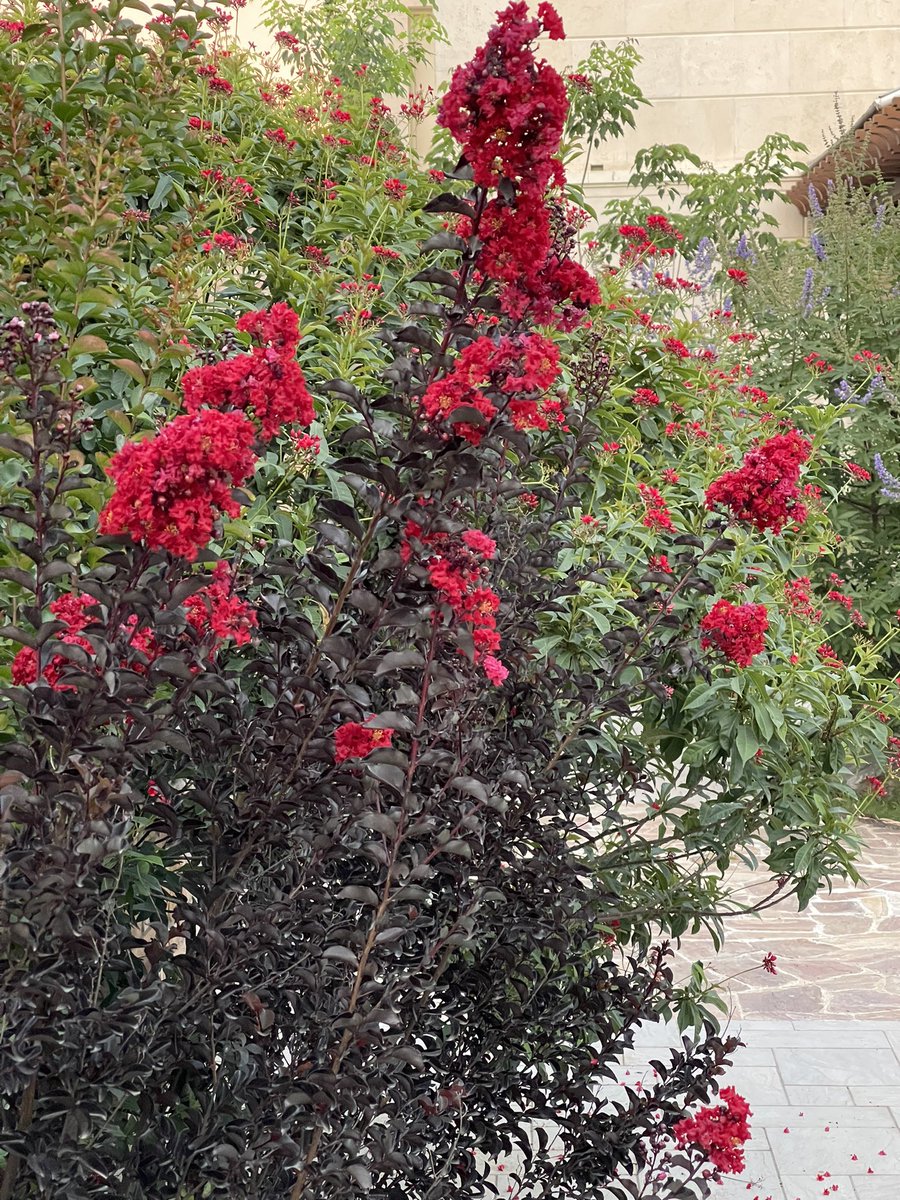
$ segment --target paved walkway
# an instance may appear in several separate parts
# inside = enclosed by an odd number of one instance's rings
[[[684,938],[680,956],[684,972],[697,959],[708,965],[711,980],[728,979],[727,993],[733,1015],[744,1018],[833,1019],[900,1021],[900,823],[865,821],[859,824],[867,847],[858,864],[863,884],[836,883],[831,892],[823,891],[799,914],[792,898],[760,914],[728,919],[724,947],[717,952],[706,934]],[[729,877],[730,886],[743,898],[766,894],[750,870],[738,866]],[[777,955],[776,976],[767,975],[759,966],[766,951]]]
[[[724,980],[732,1014],[728,1031],[739,1033],[746,1045],[734,1054],[735,1065],[724,1079],[748,1099],[753,1112],[746,1173],[714,1190],[715,1200],[900,1200],[900,823],[867,821],[860,825],[867,848],[858,866],[865,880],[859,887],[843,883],[817,896],[801,914],[789,900],[761,915],[729,919],[723,949],[717,952],[706,935],[685,938],[678,957],[684,974],[694,960],[705,962],[711,980]],[[640,1030],[635,1050],[627,1054],[623,1067],[633,1082],[649,1069],[646,1064],[680,1041],[676,1028],[657,1026]],[[753,872],[738,867],[729,880],[742,896],[761,894]],[[776,976],[765,973],[760,965],[766,952],[777,955]],[[515,1192],[499,1172],[494,1176],[501,1195]]]
[[[748,1145],[746,1172],[714,1190],[714,1200],[875,1200],[900,1200],[900,1021],[734,1021],[728,1032],[738,1032],[747,1045],[734,1053],[735,1064],[725,1079],[750,1102],[752,1138]],[[626,1069],[639,1079],[649,1058],[664,1058],[661,1049],[678,1043],[676,1031],[659,1026],[640,1031],[638,1048],[626,1055]]]

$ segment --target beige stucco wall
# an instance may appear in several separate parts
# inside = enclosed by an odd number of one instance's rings
[[[593,152],[588,177],[591,202],[600,207],[607,197],[626,194],[625,182],[636,149],[658,142],[682,142],[719,167],[729,167],[770,133],[780,131],[807,144],[813,157],[824,148],[827,131],[835,125],[833,98],[837,92],[847,122],[862,114],[876,96],[900,87],[900,0],[555,0],[569,36],[565,43],[546,43],[545,55],[559,68],[571,68],[587,54],[593,41],[636,38],[643,60],[636,77],[653,107],[640,110],[636,131]],[[437,78],[443,78],[480,43],[497,6],[492,0],[437,0],[438,13],[449,34],[450,45],[438,49],[435,66]],[[786,235],[800,232],[801,220],[794,209],[786,206],[776,211]]]
[[[608,198],[627,194],[627,179],[636,149],[658,142],[681,142],[718,167],[729,167],[772,132],[783,132],[807,145],[812,158],[825,147],[828,132],[835,127],[834,97],[837,93],[847,123],[862,114],[876,96],[900,88],[900,0],[554,0],[569,35],[564,43],[545,41],[544,55],[561,70],[570,69],[589,52],[592,42],[635,38],[643,58],[636,77],[652,106],[640,109],[636,130],[592,152],[587,187],[592,206],[600,209]],[[440,82],[481,43],[503,0],[430,0],[449,36],[449,44],[437,47],[430,82]],[[262,47],[271,43],[267,33],[257,27],[261,0],[250,0],[240,15],[241,40],[252,38]],[[796,210],[786,204],[775,209],[785,235],[800,233],[803,224]],[[411,10],[424,0],[409,0]]]

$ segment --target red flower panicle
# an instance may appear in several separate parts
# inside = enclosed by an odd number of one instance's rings
[[[750,603],[735,605],[724,599],[718,599],[701,622],[701,647],[717,649],[738,666],[748,667],[755,656],[765,649],[765,633],[769,626],[767,610],[764,605]]]
[[[98,602],[86,594],[67,593],[59,597],[49,605],[50,613],[66,627],[56,635],[56,640],[62,643],[79,647],[93,657],[94,651],[90,642],[80,634],[90,623],[91,619],[87,614],[87,610]],[[11,664],[12,682],[19,687],[38,681],[38,656],[36,650],[30,647],[23,647],[16,655]],[[74,662],[59,653],[44,657],[41,678],[55,691],[70,691],[77,690],[71,685],[61,683],[60,678],[66,669],[78,669]]]
[[[211,635],[219,642],[231,639],[237,646],[250,642],[253,628],[257,625],[257,615],[251,606],[234,594],[234,582],[229,565],[224,561],[219,561],[213,569],[213,582],[190,596],[184,604],[187,619],[201,637]]]
[[[242,412],[206,409],[177,417],[156,435],[141,442],[126,443],[111,459],[106,471],[116,484],[114,493],[100,515],[100,530],[109,534],[126,534],[151,549],[162,549],[192,561],[210,541],[220,513],[237,516],[241,508],[232,495],[232,489],[241,486],[252,474],[257,459],[253,449],[255,430],[249,419]]]
[[[349,722],[337,728],[335,732],[335,763],[341,763],[350,758],[364,758],[376,749],[391,745],[393,730],[375,728],[354,722]]]
[[[673,1126],[673,1132],[680,1145],[691,1145],[699,1147],[716,1170],[727,1173],[740,1173],[745,1167],[744,1145],[751,1137],[748,1119],[752,1114],[746,1101],[732,1088],[723,1088],[719,1096],[721,1104],[700,1109],[694,1116],[685,1118]]]
[[[270,309],[246,314],[237,321],[237,329],[250,333],[258,344],[249,353],[189,370],[182,381],[185,408],[190,414],[202,409],[241,409],[260,421],[260,438],[268,442],[286,426],[309,425],[314,416],[313,404],[295,355],[300,336],[297,315],[287,304],[277,303]]]
[[[564,80],[547,62],[536,58],[532,46],[544,28],[552,37],[561,37],[562,25],[551,4],[541,3],[538,19],[528,19],[527,4],[514,0],[499,16],[486,41],[470,62],[456,70],[439,110],[438,120],[460,144],[477,186],[502,192],[487,204],[477,230],[481,245],[477,267],[484,275],[500,284],[500,306],[508,315],[571,329],[581,321],[585,309],[600,299],[595,279],[572,256],[577,230],[572,226],[561,203],[548,204],[548,189],[561,187],[565,178],[559,151],[568,104]],[[464,237],[474,233],[470,219],[465,217],[457,231]]]
[[[533,194],[542,195],[552,179],[558,181],[560,165],[557,155],[568,107],[564,83],[558,73],[544,61],[538,61],[530,47],[555,14],[549,4],[542,4],[538,19],[528,19],[526,3],[515,0],[497,16],[497,23],[489,32],[486,44],[478,49],[471,60],[455,70],[449,88],[440,105],[438,121],[459,142],[476,184],[488,188],[496,187],[501,178],[520,184]]]
[[[768,530],[779,533],[789,521],[800,523],[806,518],[807,507],[798,501],[800,467],[810,456],[811,444],[794,429],[787,433],[775,435],[747,454],[740,468],[725,473],[712,483],[706,493],[707,508],[719,506],[729,510],[734,520],[750,524],[761,532]]]
[[[646,527],[655,531],[674,531],[674,526],[669,509],[661,493],[655,488],[648,484],[638,483],[638,491],[643,501],[645,509],[642,524]]]
[[[486,426],[503,407],[515,429],[548,429],[548,412],[553,402],[542,398],[559,376],[559,350],[553,342],[537,333],[513,338],[504,336],[497,341],[484,336],[469,344],[458,357],[450,373],[431,384],[422,398],[422,412],[431,420],[450,421],[454,432],[476,446],[480,443]],[[480,415],[481,420],[451,421],[457,410],[464,408]]]
[[[66,627],[57,634],[56,640],[68,645],[77,646],[93,659],[94,647],[82,633],[93,621],[87,611],[98,602],[87,594],[65,593],[49,604],[50,613]],[[119,666],[143,675],[147,670],[146,659],[151,661],[163,652],[150,628],[138,628],[138,617],[132,614],[118,629],[126,648]],[[45,659],[41,673],[42,679],[55,691],[76,691],[76,686],[60,682],[66,669],[78,669],[78,664],[61,654],[54,654]],[[32,647],[24,647],[15,657],[11,665],[12,683],[21,686],[38,682],[38,655]]]

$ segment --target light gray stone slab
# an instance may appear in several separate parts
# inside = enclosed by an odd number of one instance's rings
[[[776,1177],[767,1179],[757,1184],[753,1182],[749,1190],[746,1184],[751,1181],[745,1176],[727,1179],[713,1190],[713,1200],[788,1200],[787,1195]],[[838,1195],[833,1200],[845,1200]],[[848,1200],[856,1200],[851,1196]],[[822,1200],[819,1196],[815,1200]]]
[[[781,1076],[786,1086],[821,1084],[866,1087],[900,1084],[900,1064],[890,1049],[842,1048],[836,1046],[832,1048],[811,1049],[795,1048],[776,1051],[775,1056]]]
[[[758,1127],[771,1128],[780,1132],[786,1127],[794,1131],[798,1129],[816,1129],[824,1131],[826,1125],[833,1129],[843,1127],[894,1128],[896,1124],[891,1108],[883,1106],[853,1106],[846,1100],[842,1102],[825,1105],[758,1105],[754,1107],[751,1123],[754,1130]]]
[[[868,1085],[850,1086],[851,1100],[854,1105],[886,1105],[890,1107],[900,1107],[900,1082],[893,1086],[872,1086]]]
[[[779,1029],[741,1030],[741,1035],[749,1046],[779,1048],[829,1049],[858,1048],[890,1048],[889,1035],[881,1029],[868,1027],[824,1029],[815,1024],[811,1023],[802,1028],[789,1027],[786,1022],[784,1027]]]
[[[770,1137],[771,1150],[780,1173],[812,1175],[826,1170],[834,1175],[865,1176],[869,1167],[879,1173],[893,1174],[900,1173],[900,1130],[885,1128],[832,1128],[827,1134],[822,1128],[806,1129],[791,1126],[791,1134],[779,1137],[773,1133]],[[879,1154],[882,1149],[886,1152],[884,1158]]]
[[[900,1195],[900,1174],[891,1176],[877,1174],[854,1179],[854,1185],[858,1200],[897,1200]]]
[[[823,1182],[818,1180],[814,1176],[784,1175],[782,1179],[782,1186],[786,1200],[823,1200],[823,1190],[837,1184],[838,1191],[830,1194],[829,1200],[857,1200],[854,1181],[847,1176],[835,1175]]]
[[[742,1066],[738,1064],[728,1070],[720,1082],[725,1086],[733,1086],[750,1104],[752,1108],[755,1104],[788,1103],[788,1099],[776,1067],[770,1066]]]
[[[823,1085],[819,1086],[799,1085],[794,1086],[788,1085],[786,1089],[789,1103],[805,1111],[806,1105],[813,1106],[827,1104],[836,1104],[849,1106],[857,1101],[852,1100],[849,1087],[833,1085]],[[874,1101],[873,1103],[889,1104],[894,1102],[886,1100],[884,1101]]]

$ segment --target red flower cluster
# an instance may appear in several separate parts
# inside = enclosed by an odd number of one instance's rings
[[[822,610],[816,608],[811,595],[811,582],[807,575],[784,583],[784,595],[789,611],[794,615],[815,623],[819,622],[822,617]]]
[[[743,667],[749,666],[755,656],[765,649],[764,635],[769,626],[766,605],[749,603],[738,605],[720,598],[701,621],[701,648],[714,647],[737,665]]]
[[[810,455],[811,445],[795,430],[772,437],[747,454],[740,468],[725,473],[711,484],[706,493],[707,508],[719,506],[729,509],[734,520],[749,523],[762,533],[768,529],[778,534],[790,520],[801,524],[807,516],[806,506],[798,501],[800,493],[798,487],[800,468]]]
[[[66,593],[58,598],[49,605],[50,613],[65,625],[65,629],[56,637],[59,642],[80,647],[93,657],[94,651],[93,647],[81,632],[92,622],[86,610],[97,603],[93,598],[85,594]],[[16,655],[11,664],[12,683],[19,686],[35,683],[38,678],[38,656],[36,650],[30,647],[23,647]],[[42,677],[52,689],[59,691],[75,690],[74,686],[60,683],[60,678],[65,669],[74,667],[72,661],[61,655],[57,654],[45,659],[42,671]]]
[[[741,1173],[745,1165],[743,1146],[751,1137],[748,1118],[752,1115],[748,1104],[733,1088],[723,1088],[720,1094],[721,1104],[700,1109],[695,1116],[686,1118],[673,1126],[673,1132],[680,1145],[691,1144],[702,1149],[710,1163],[719,1171],[730,1173]]]
[[[818,355],[814,351],[803,358],[804,362],[814,374],[821,374],[833,371],[833,367]]]
[[[746,271],[735,268],[727,269],[727,277],[742,287],[746,287],[748,280],[748,275]]]
[[[127,534],[153,549],[162,549],[190,560],[210,541],[220,512],[236,517],[241,508],[231,493],[252,475],[257,458],[253,448],[258,433],[247,412],[260,422],[259,438],[269,441],[284,424],[309,423],[313,415],[312,403],[294,356],[299,337],[296,313],[282,303],[268,310],[247,313],[238,322],[238,329],[248,332],[259,344],[248,354],[190,370],[183,380],[186,413],[177,417],[154,436],[140,443],[127,443],[112,459],[106,470],[117,486],[100,516],[100,529],[107,534]]]
[[[188,413],[195,413],[202,409],[238,409],[250,414],[260,422],[260,438],[269,442],[285,425],[309,425],[313,418],[313,404],[295,355],[299,334],[297,314],[285,304],[277,303],[270,310],[245,314],[237,323],[237,329],[250,333],[258,343],[249,353],[215,363],[194,368],[186,373],[183,380],[184,404]]]
[[[476,662],[480,662],[489,678],[497,687],[509,673],[494,653],[500,648],[500,636],[496,630],[496,615],[501,598],[487,585],[484,563],[496,555],[496,542],[479,530],[467,530],[458,535],[441,532],[426,533],[419,523],[410,518],[406,524],[400,557],[407,563],[413,556],[413,541],[432,551],[424,561],[430,583],[441,601],[449,606],[457,620],[471,625]]]
[[[384,181],[383,187],[385,192],[390,196],[396,199],[402,199],[409,187],[396,178],[392,178]]]
[[[638,408],[646,408],[658,406],[660,403],[660,399],[656,392],[650,388],[637,388],[631,399],[633,405]]]
[[[646,527],[655,531],[674,531],[674,527],[669,509],[661,493],[655,488],[648,484],[638,483],[638,490],[646,508],[641,523]]]
[[[422,399],[422,411],[428,419],[452,421],[455,433],[477,446],[481,440],[485,426],[503,409],[515,429],[548,429],[548,418],[555,420],[557,415],[553,407],[559,402],[541,398],[554,383],[560,372],[558,346],[540,333],[515,337],[504,336],[497,341],[484,336],[469,344],[458,357],[451,372],[430,384]],[[454,414],[465,409],[465,419],[453,421]]]
[[[856,463],[848,461],[844,464],[845,468],[850,475],[864,482],[870,482],[872,477],[869,471]]]
[[[219,642],[229,639],[242,646],[251,640],[251,631],[257,624],[257,614],[248,603],[234,595],[234,582],[230,568],[224,560],[220,560],[213,569],[213,582],[190,596],[184,604],[187,619],[202,638],[211,635]]]
[[[57,637],[59,642],[80,647],[93,659],[94,647],[82,633],[94,620],[87,611],[98,603],[94,598],[86,594],[65,593],[49,604],[50,613],[66,627]],[[134,652],[152,661],[163,652],[150,628],[137,629],[138,618],[133,615],[120,626],[120,633],[126,641],[128,650],[121,666],[143,675],[148,667],[142,658],[132,658]],[[24,647],[15,657],[11,665],[12,683],[21,686],[38,682],[38,653],[30,647]],[[60,682],[65,669],[78,669],[76,664],[62,654],[54,654],[44,661],[41,677],[55,691],[76,691],[76,686]]]
[[[552,6],[542,2],[537,20],[528,20],[526,3],[515,0],[499,16],[485,43],[469,63],[457,69],[440,107],[439,121],[461,145],[477,186],[503,189],[486,207],[476,231],[465,217],[457,229],[462,237],[477,232],[481,245],[477,266],[483,275],[501,284],[500,298],[502,310],[518,320],[528,314],[537,323],[557,322],[562,328],[575,328],[586,308],[600,300],[596,282],[571,256],[575,234],[561,205],[559,214],[552,213],[547,201],[547,189],[561,187],[565,180],[559,149],[568,103],[563,78],[545,61],[537,61],[531,45],[543,29],[553,37],[562,37],[562,25]]]
[[[4,19],[0,19],[0,31],[5,32],[11,44],[17,42],[21,39],[25,26],[24,22],[15,20]]]
[[[191,560],[210,542],[220,512],[236,517],[241,508],[232,495],[232,489],[244,483],[253,472],[257,458],[252,448],[255,436],[254,426],[242,412],[206,410],[177,417],[156,435],[142,442],[124,444],[106,468],[117,487],[100,516],[100,530],[110,534],[127,534],[152,549],[162,549]]]
[[[664,214],[649,214],[642,225],[623,224],[617,231],[627,244],[620,257],[623,264],[628,263],[642,256],[653,257],[673,257],[675,250],[675,243],[684,239],[683,235]],[[664,239],[668,239],[672,244],[666,246],[659,243]]]
[[[335,762],[340,763],[350,758],[364,758],[376,749],[391,745],[394,730],[374,728],[354,722],[348,722],[337,728],[334,735],[335,741]]]
[[[490,30],[486,44],[477,50],[470,62],[457,68],[440,106],[438,121],[460,144],[476,185],[494,189],[502,178],[513,182],[532,195],[542,195],[551,181],[560,182],[558,151],[568,107],[564,83],[558,73],[545,61],[537,61],[530,46],[550,20],[560,21],[549,4],[542,4],[538,19],[528,19],[526,2],[515,0],[497,17],[497,24]]]

